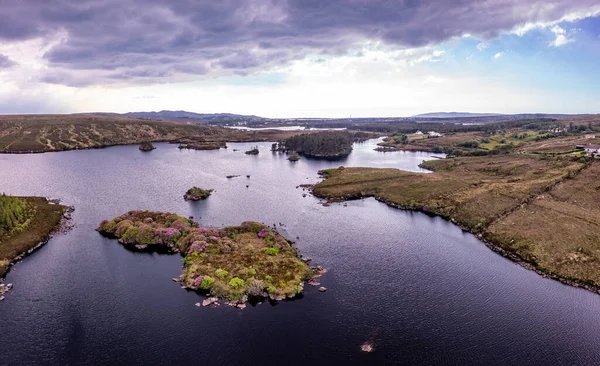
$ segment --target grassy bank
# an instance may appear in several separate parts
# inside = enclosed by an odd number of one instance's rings
[[[273,130],[257,131],[245,131],[195,124],[188,124],[132,118],[78,114],[71,115],[14,115],[0,116],[0,153],[32,153],[97,148],[117,145],[140,144],[146,142],[164,142],[181,143],[184,147],[199,148],[223,148],[225,142],[276,141],[302,133],[302,131],[277,131]]]
[[[131,144],[139,144],[143,142],[164,141],[173,141],[186,137],[200,137],[210,139],[219,139],[228,133],[226,130],[207,126],[192,125],[118,117],[108,117],[84,115],[28,115],[24,116],[0,116],[0,152],[38,152],[93,148],[116,145]]]
[[[10,199],[10,204],[0,205],[0,227],[4,228],[0,230],[0,278],[6,273],[10,264],[13,260],[29,250],[39,245],[40,242],[45,242],[60,222],[67,207],[49,203],[44,197],[11,197],[6,199],[0,199],[6,203]],[[7,213],[9,209],[13,214]]]
[[[600,172],[600,162],[582,162],[572,159],[513,154],[496,156],[454,158],[426,162],[424,166],[435,171],[431,174],[411,173],[393,169],[347,168],[331,169],[323,172],[326,179],[314,188],[314,195],[332,200],[341,200],[372,196],[395,207],[418,210],[441,216],[458,224],[466,230],[479,234],[491,244],[507,252],[510,257],[532,264],[536,269],[567,282],[574,281],[579,284],[600,285],[600,188],[597,177]]]

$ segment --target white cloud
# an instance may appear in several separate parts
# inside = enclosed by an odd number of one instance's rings
[[[559,24],[563,22],[568,22],[572,23],[586,18],[595,17],[600,15],[600,5],[595,5],[597,6],[593,6],[586,11],[582,11],[570,13],[554,21],[540,22],[528,22],[524,24],[518,26],[512,29],[511,33],[517,34],[519,36],[523,36],[528,32],[535,29],[543,29],[551,27]]]
[[[493,57],[494,59],[498,59],[502,57],[504,54],[504,52],[500,52],[496,53]]]
[[[480,51],[482,51],[489,47],[489,44],[486,42],[484,41],[477,44],[476,48]]]
[[[549,46],[558,47],[565,45],[573,41],[569,39],[564,35],[560,34],[561,35],[557,35],[555,40],[549,44]]]
[[[445,82],[446,80],[447,79],[437,76],[433,75],[430,75],[426,76],[423,82],[425,84],[440,84]]]
[[[572,42],[572,39],[567,38],[567,34],[565,30],[558,25],[554,25],[551,29],[551,31],[556,36],[555,40],[550,43],[549,46],[558,47],[560,47],[569,43]]]

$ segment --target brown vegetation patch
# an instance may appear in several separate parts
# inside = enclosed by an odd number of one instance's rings
[[[516,255],[513,259],[520,258],[534,265],[539,270],[572,284],[589,284],[600,287],[600,170],[600,161],[582,163],[572,159],[540,157],[513,154],[502,156],[472,157],[438,160],[425,163],[427,167],[436,171],[432,174],[409,173],[393,169],[342,168],[323,171],[326,179],[314,188],[315,195],[333,200],[341,200],[373,196],[396,207],[424,211],[442,216],[455,222],[471,232],[480,233],[492,244]]]

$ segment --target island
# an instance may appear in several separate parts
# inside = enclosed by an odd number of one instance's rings
[[[328,158],[330,159],[341,158],[349,155],[352,149],[354,138],[351,133],[344,131],[327,131],[316,133],[309,133],[293,136],[277,144],[273,144],[272,149],[277,149],[278,151],[291,152],[314,158]]]
[[[259,153],[259,151],[258,146],[253,146],[251,149],[245,152],[246,155],[258,155]]]
[[[194,201],[203,200],[209,197],[213,191],[212,189],[203,189],[199,187],[195,186],[191,188],[184,194],[184,199],[186,200],[190,200]]]
[[[215,141],[211,142],[201,141],[197,141],[195,142],[188,142],[180,143],[178,147],[180,149],[204,150],[218,150],[222,148],[227,148],[226,143],[222,141],[221,142]]]
[[[139,150],[145,152],[149,152],[157,148],[150,142],[144,142],[139,146]]]
[[[96,231],[106,236],[118,239],[121,244],[133,247],[138,250],[165,250],[171,252],[179,252],[184,258],[183,274],[177,279],[185,288],[198,291],[211,297],[204,304],[210,304],[217,298],[223,299],[232,305],[241,307],[250,298],[269,298],[276,301],[295,297],[303,291],[305,280],[317,285],[313,280],[323,272],[321,268],[313,268],[301,259],[297,250],[292,243],[272,228],[258,222],[244,222],[239,226],[219,228],[202,228],[194,221],[172,213],[157,212],[134,210],[117,217],[110,221],[102,221]]]
[[[288,157],[287,160],[294,162],[300,160],[299,154],[297,152],[293,151],[292,151],[288,153]]]
[[[64,206],[43,197],[18,197],[1,194],[0,199],[0,279],[7,273],[11,265],[47,242],[51,236],[66,227],[65,223],[69,219],[72,208]]]

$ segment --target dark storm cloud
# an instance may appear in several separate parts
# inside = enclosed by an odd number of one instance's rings
[[[51,48],[45,55],[50,67],[45,78],[48,82],[76,85],[92,84],[121,80],[136,82],[168,81],[181,76],[227,73],[246,73],[287,63],[310,54],[341,54],[363,40],[380,40],[391,46],[412,47],[435,44],[467,33],[483,38],[490,38],[527,22],[554,21],[571,12],[589,9],[598,0],[546,0],[536,1],[508,0],[281,0],[223,0],[219,1],[165,0],[99,0],[95,1],[63,0],[0,0],[0,41],[11,42],[39,37],[47,38],[60,33],[66,34],[65,40]]]
[[[16,65],[16,63],[12,60],[6,56],[0,54],[0,70],[2,69],[11,67]]]

